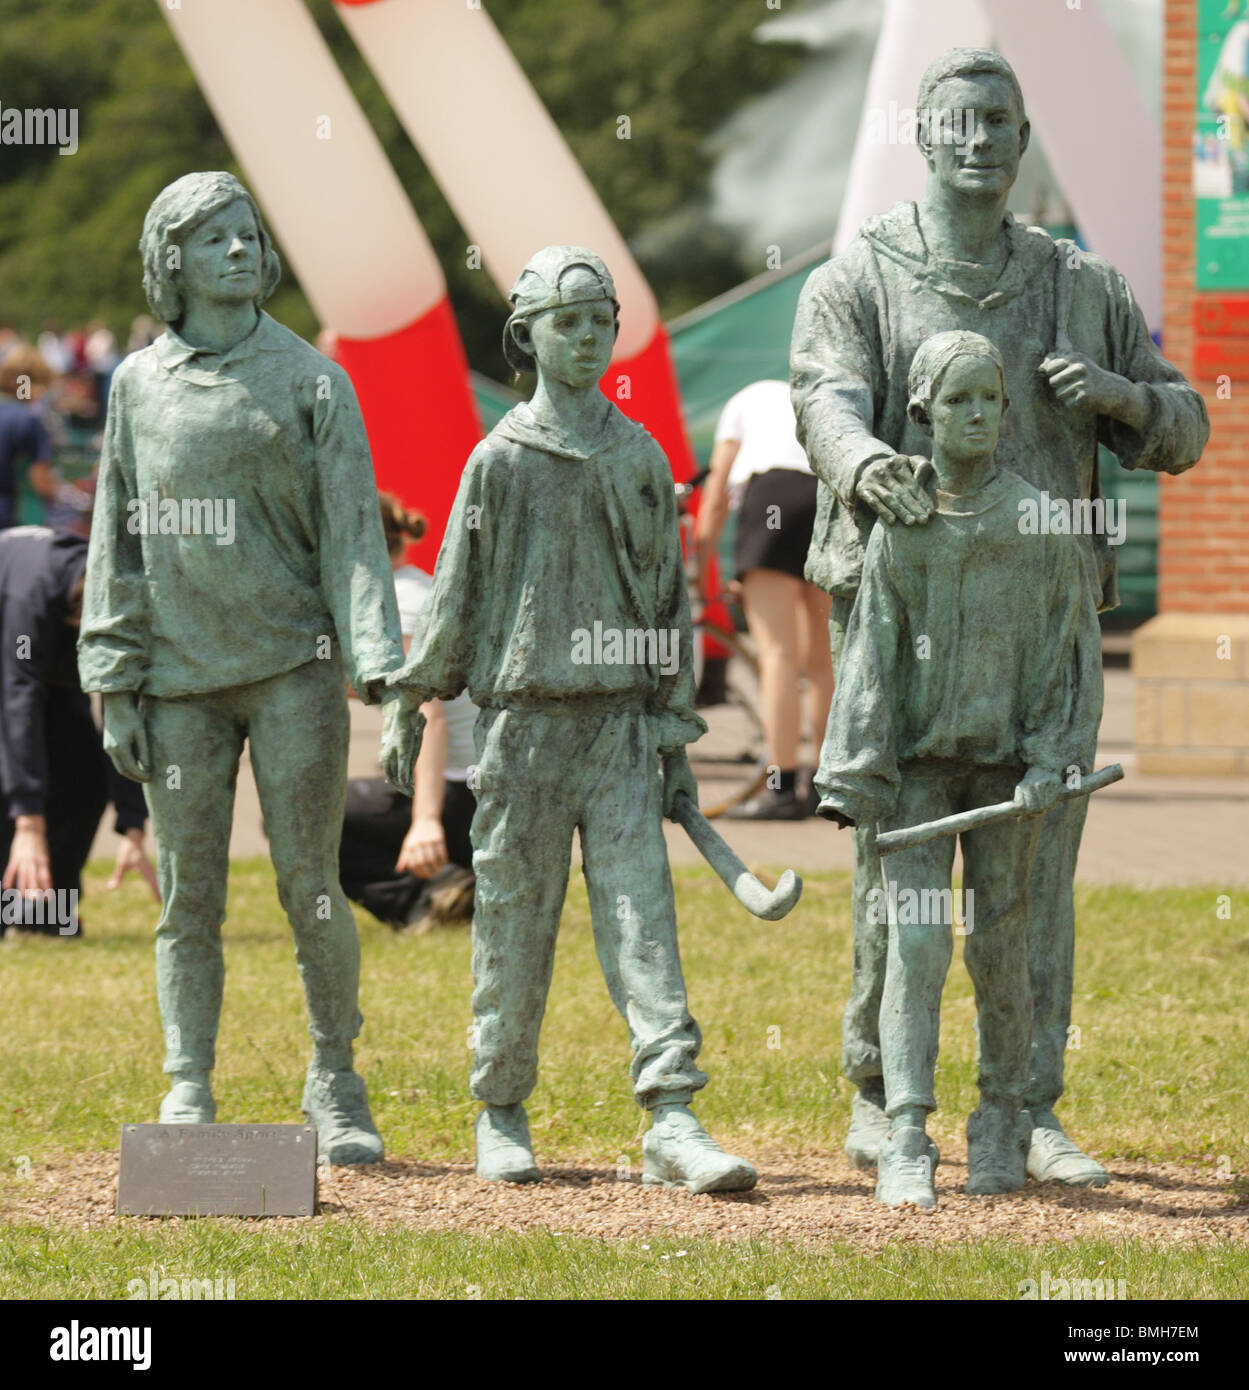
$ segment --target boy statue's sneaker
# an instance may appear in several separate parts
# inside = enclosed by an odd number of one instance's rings
[[[969,1180],[964,1191],[974,1195],[989,1195],[1021,1190],[1026,1184],[1026,1164],[1032,1125],[1028,1113],[1008,1107],[980,1108],[970,1116],[967,1124]]]
[[[539,1181],[541,1176],[533,1156],[527,1116],[522,1103],[506,1106],[485,1105],[477,1118],[475,1130],[476,1144],[476,1175],[487,1181],[521,1183]]]
[[[869,1171],[876,1168],[880,1149],[888,1137],[891,1125],[882,1105],[861,1090],[856,1090],[852,1102],[851,1124],[844,1149],[854,1167],[862,1171]]]
[[[934,1142],[919,1127],[907,1127],[893,1131],[880,1148],[877,1168],[876,1200],[892,1206],[913,1205],[923,1208],[936,1207],[934,1174],[939,1160],[939,1153]]]
[[[364,1079],[352,1070],[329,1070],[311,1065],[308,1070],[302,1101],[303,1112],[317,1130],[319,1156],[324,1154],[331,1165],[357,1165],[380,1161],[384,1155],[384,1144],[371,1118]]]
[[[1110,1174],[1095,1160],[1084,1153],[1065,1133],[1056,1117],[1050,1111],[1031,1114],[1030,1121],[1032,1125],[1026,1165],[1027,1174],[1038,1181],[1058,1181],[1070,1186],[1101,1187],[1110,1183]]]
[[[170,1090],[162,1100],[159,1115],[159,1124],[183,1125],[210,1124],[215,1121],[216,1107],[206,1073],[191,1077],[177,1074]]]
[[[748,1191],[756,1185],[758,1175],[753,1166],[744,1160],[724,1152],[706,1132],[688,1108],[674,1106],[657,1117],[643,1140],[643,1185],[682,1187],[693,1193]]]

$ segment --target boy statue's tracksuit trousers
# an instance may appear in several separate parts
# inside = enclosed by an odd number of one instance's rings
[[[687,1102],[708,1078],[695,1064],[702,1036],[688,1009],[677,943],[674,898],[662,825],[662,789],[653,720],[639,702],[625,697],[585,697],[534,707],[483,708],[477,724],[477,808],[472,831],[477,886],[473,928],[474,1096],[488,1105],[507,1106],[526,1099],[536,1083],[539,1033],[551,977],[557,931],[568,882],[573,832],[579,830],[596,946],[611,998],[629,1026],[634,1094],[643,1107]]]

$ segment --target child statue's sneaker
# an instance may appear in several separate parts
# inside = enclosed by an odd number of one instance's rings
[[[860,1090],[856,1090],[852,1102],[851,1124],[844,1149],[854,1167],[862,1171],[869,1171],[876,1168],[880,1150],[890,1132],[890,1121],[883,1108],[877,1101]]]
[[[669,1108],[657,1118],[643,1140],[643,1184],[685,1188],[694,1193],[747,1191],[755,1186],[758,1176],[754,1167],[744,1160],[724,1152],[706,1132],[692,1113],[683,1106]]]
[[[176,1075],[173,1085],[161,1102],[158,1122],[162,1124],[181,1125],[210,1124],[215,1121],[216,1107],[206,1072],[193,1075]]]
[[[526,1112],[521,1103],[506,1106],[484,1106],[476,1121],[476,1175],[486,1181],[523,1183],[540,1180],[541,1174],[534,1160]]]
[[[331,1165],[357,1165],[380,1161],[384,1155],[384,1144],[371,1118],[364,1079],[352,1070],[328,1070],[314,1065],[308,1069],[302,1101],[303,1112],[317,1130],[319,1156],[325,1156]]]
[[[1095,1160],[1086,1154],[1066,1135],[1056,1117],[1049,1111],[1030,1115],[1030,1138],[1026,1166],[1027,1174],[1038,1181],[1058,1181],[1070,1186],[1101,1187],[1110,1183],[1110,1174]]]
[[[964,1191],[977,1196],[1017,1191],[1025,1186],[1029,1138],[1032,1132],[1031,1119],[1026,1112],[1007,1107],[979,1108],[969,1117],[967,1126],[969,1179]]]
[[[892,1206],[913,1205],[923,1208],[936,1207],[934,1174],[940,1157],[937,1147],[921,1128],[906,1127],[894,1131],[880,1147],[877,1168],[876,1200]]]

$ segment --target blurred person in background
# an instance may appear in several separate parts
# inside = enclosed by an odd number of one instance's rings
[[[56,320],[49,320],[35,342],[39,352],[52,372],[57,375],[62,375],[73,369],[74,363],[71,354],[64,344]]]
[[[0,798],[0,860],[4,865],[2,888],[36,896],[51,891],[80,891],[82,871],[106,807],[111,802],[116,809],[115,830],[122,837],[109,887],[117,887],[126,872],[137,869],[159,900],[154,870],[144,851],[145,803],[141,787],[116,773],[103,751],[102,737],[79,682],[75,647],[80,619],[87,548],[86,538],[44,527],[23,526],[0,532]],[[77,919],[72,933],[37,910],[33,900],[21,923],[12,923],[6,902],[5,923],[57,935],[78,935]]]
[[[20,343],[11,347],[0,362],[0,531],[17,524],[20,482],[24,473],[32,490],[45,501],[56,497],[58,482],[52,466],[52,446],[35,402],[51,384],[53,374],[40,353],[28,344]]]
[[[57,440],[63,443],[64,430],[50,405],[49,390],[57,379],[40,352],[29,344],[19,343],[0,362],[0,530],[20,523],[19,508],[22,475],[43,506],[42,521],[54,528],[72,529],[85,537],[87,520],[93,504],[92,490],[66,481],[53,463]]]
[[[106,414],[109,390],[113,373],[121,360],[114,334],[103,322],[97,319],[87,325],[84,346],[86,366],[96,385],[99,415],[102,421]]]
[[[126,347],[126,355],[151,345],[163,330],[154,318],[147,314],[140,314],[133,319]]]
[[[468,785],[469,767],[476,761],[473,733],[477,710],[465,693],[451,701],[430,701],[421,707],[427,721],[414,777],[414,798],[397,791],[382,778],[349,780],[340,853],[340,879],[347,896],[396,929],[409,928],[418,933],[440,924],[470,923],[475,899],[470,828],[477,801]],[[427,573],[404,562],[405,545],[421,540],[427,526],[424,518],[388,494],[379,494],[382,522],[392,566],[405,653],[408,649],[434,582]]]
[[[796,787],[801,724],[800,678],[805,677],[807,725],[816,744],[823,736],[834,687],[827,631],[830,597],[803,577],[815,517],[817,482],[796,436],[788,382],[765,380],[747,386],[727,401],[718,423],[710,469],[696,530],[700,576],[707,575],[736,491],[740,494],[735,567],[748,627],[759,654],[762,711],[769,775],[761,793],[726,813],[733,819],[803,819],[813,811],[809,789]],[[702,592],[704,602],[716,596]]]

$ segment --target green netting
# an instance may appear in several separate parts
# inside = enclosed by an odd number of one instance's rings
[[[474,372],[471,376],[471,387],[479,412],[484,433],[488,433],[521,398],[518,394],[510,390],[505,386]]]
[[[690,442],[702,466],[709,461],[717,421],[725,403],[735,392],[760,379],[787,380],[789,347],[799,294],[811,270],[827,256],[828,247],[820,247],[793,263],[750,282],[669,324],[672,357],[679,383]]]

